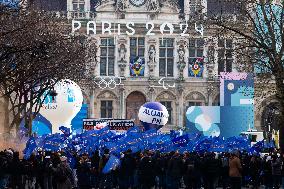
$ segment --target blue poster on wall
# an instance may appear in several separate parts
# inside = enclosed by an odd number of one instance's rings
[[[201,134],[205,136],[212,136],[228,138],[234,136],[236,136],[254,127],[254,84],[253,75],[249,73],[236,73],[228,72],[230,73],[220,72],[220,106],[192,106],[187,109],[186,116],[186,125],[189,131],[189,132]]]
[[[145,59],[137,56],[138,57],[136,57],[132,59],[131,58],[130,65],[130,76],[144,76],[145,64]]]

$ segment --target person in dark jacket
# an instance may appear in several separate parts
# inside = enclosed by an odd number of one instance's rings
[[[132,151],[129,149],[124,153],[124,157],[121,160],[121,162],[119,172],[119,187],[122,188],[132,188],[134,183],[134,174],[136,167],[136,163],[134,158],[132,154],[131,155]]]
[[[13,154],[13,158],[12,162],[11,162],[9,167],[11,174],[11,188],[23,188],[23,186],[21,182],[21,178],[23,171],[22,172],[23,168],[19,158],[19,154],[18,152],[14,152]]]
[[[166,154],[161,154],[158,152],[157,151],[155,158],[154,157],[155,161],[155,168],[154,166],[155,172],[156,177],[157,175],[158,181],[157,183],[156,181],[156,187],[159,188],[164,188],[162,189],[166,188],[166,175],[167,163],[167,159],[165,155]]]
[[[169,187],[173,189],[181,188],[180,187],[180,181],[183,175],[183,161],[179,153],[177,151],[172,157],[169,162],[168,169],[168,180],[170,180]]]
[[[100,188],[106,188],[111,189],[112,187],[112,172],[104,174],[103,172],[102,174],[102,171],[108,161],[110,157],[109,149],[105,149],[104,152],[104,153],[100,160],[99,166],[100,178],[101,176],[100,184]]]
[[[99,184],[98,185],[99,181],[99,164],[100,160],[99,151],[97,150],[92,154],[91,158],[91,162],[90,177],[91,186],[94,188],[98,188]]]
[[[204,160],[204,164],[202,165],[204,166],[203,171],[205,189],[215,189],[218,182],[218,179],[220,175],[221,163],[221,162],[219,159],[215,158],[215,154],[214,153],[211,153],[207,154]]]
[[[281,184],[281,169],[282,163],[280,158],[275,155],[272,158],[271,166],[272,168],[273,185],[273,188],[279,188]]]
[[[272,177],[272,173],[271,160],[271,156],[268,156],[264,157],[262,168],[263,172],[263,181],[266,188],[272,188],[273,184]]]
[[[260,169],[260,165],[256,157],[254,156],[252,156],[249,164],[249,174],[251,178],[251,183],[253,187],[253,189],[257,189],[259,185],[259,181]]]
[[[77,183],[80,189],[88,189],[90,185],[90,175],[91,163],[86,155],[85,155],[81,157],[77,170],[78,183]]]
[[[63,157],[60,157],[61,163],[60,162],[54,170],[56,178],[57,177],[56,181],[57,187],[59,189],[72,189],[74,181],[73,174],[71,169],[67,161],[67,158],[65,156],[61,156]]]
[[[138,166],[139,182],[142,189],[149,189],[154,186],[155,182],[154,166],[154,164],[153,160],[148,151],[145,151],[142,158],[141,159]]]
[[[198,161],[194,154],[185,153],[184,156],[184,174],[183,178],[186,189],[195,189],[200,188],[200,172],[198,164]]]

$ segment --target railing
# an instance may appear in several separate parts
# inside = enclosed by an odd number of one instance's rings
[[[52,11],[48,13],[51,14],[49,15],[60,18],[75,19],[94,19],[96,15],[94,12],[88,11]]]
[[[86,11],[68,11],[68,15],[67,13],[68,19],[91,19],[95,18],[96,14],[94,12]]]

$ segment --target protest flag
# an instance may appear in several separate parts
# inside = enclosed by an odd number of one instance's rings
[[[110,171],[115,169],[116,167],[120,165],[120,159],[113,155],[110,155],[110,157],[102,171],[102,173],[106,174],[110,172]]]

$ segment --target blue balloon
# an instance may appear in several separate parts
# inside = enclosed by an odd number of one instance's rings
[[[138,116],[140,121],[143,126],[145,130],[156,129],[158,129],[157,130],[161,128],[167,123],[169,115],[167,110],[165,106],[158,102],[149,102],[140,107]]]

